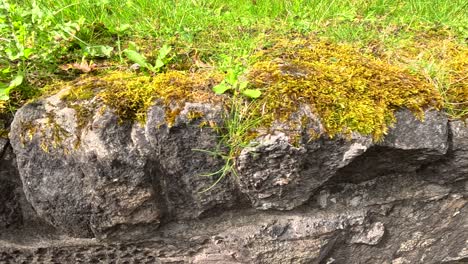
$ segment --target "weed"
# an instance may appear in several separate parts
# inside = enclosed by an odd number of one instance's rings
[[[258,107],[258,104],[244,100],[244,98],[240,96],[239,92],[234,92],[230,106],[231,106],[230,110],[226,117],[224,117],[224,126],[217,128],[220,135],[219,147],[215,150],[192,149],[195,151],[203,152],[209,155],[222,158],[224,162],[223,166],[217,171],[201,175],[199,176],[208,177],[217,177],[213,184],[199,193],[207,192],[213,188],[227,175],[237,175],[235,167],[235,162],[242,149],[246,147],[256,135],[255,129],[262,123],[262,117],[253,117],[250,113],[255,110],[254,108]]]
[[[246,80],[241,80],[242,75],[245,70],[241,65],[237,65],[227,69],[227,73],[225,79],[219,84],[213,87],[213,91],[217,94],[223,94],[228,91],[235,93],[239,93],[248,98],[253,99],[259,98],[261,95],[261,91],[258,89],[251,89],[247,88],[249,84]]]
[[[138,66],[149,70],[154,73],[158,73],[161,72],[162,68],[170,62],[172,58],[168,56],[172,49],[171,47],[166,44],[161,47],[158,52],[158,55],[154,64],[154,65],[148,62],[144,55],[140,54],[137,47],[135,43],[130,42],[130,46],[123,51],[130,60],[138,64]]]

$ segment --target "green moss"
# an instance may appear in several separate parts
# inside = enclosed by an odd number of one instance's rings
[[[445,28],[437,28],[423,31],[414,32],[413,37],[402,42],[401,47],[392,50],[388,50],[382,55],[382,59],[390,62],[402,68],[408,68],[423,75],[426,81],[439,90],[444,102],[444,109],[450,118],[455,119],[463,119],[468,117],[468,47],[466,42],[459,41]]]
[[[262,89],[262,97],[251,103],[245,120],[261,120],[256,127],[267,128],[276,120],[291,122],[291,127],[303,126],[309,121],[302,118],[295,120],[291,115],[298,111],[301,105],[307,105],[319,116],[328,135],[333,137],[339,134],[350,135],[353,131],[372,136],[377,140],[387,133],[388,127],[395,121],[394,110],[401,108],[408,108],[421,117],[424,109],[428,107],[439,109],[443,107],[442,96],[426,77],[366,54],[351,46],[301,36],[296,38],[271,40],[272,45],[256,54],[247,76],[250,87]],[[145,122],[147,112],[154,102],[158,102],[165,107],[167,124],[172,125],[182,110],[186,102],[206,102],[226,104],[226,96],[216,96],[210,88],[222,80],[223,76],[209,72],[192,73],[170,70],[154,76],[140,75],[132,73],[115,71],[96,76],[88,76],[81,78],[73,83],[69,93],[63,97],[77,113],[79,127],[83,128],[91,118],[95,107],[79,103],[95,97],[97,104],[101,103],[114,110],[121,120],[134,120]],[[465,104],[468,100],[468,94],[466,82],[466,52],[457,55],[450,65],[452,71],[451,80],[453,88],[443,96],[449,98],[453,103],[466,109]],[[189,113],[189,119],[201,118],[200,113]],[[308,131],[311,137],[316,138],[320,136],[314,131]],[[291,135],[294,143],[300,142],[297,136]]]
[[[421,77],[370,56],[364,55],[352,46],[335,44],[310,38],[297,38],[293,40],[278,40],[277,44],[257,54],[255,63],[249,73],[249,79],[253,86],[262,90],[264,97],[257,103],[262,106],[257,108],[252,115],[263,116],[265,126],[276,120],[288,121],[294,112],[298,111],[301,104],[310,105],[315,113],[319,115],[327,132],[330,137],[340,134],[349,134],[354,131],[367,135],[371,135],[376,139],[380,139],[387,131],[388,127],[394,120],[393,112],[398,108],[405,107],[421,114],[424,107],[441,108],[441,95],[426,81]]]

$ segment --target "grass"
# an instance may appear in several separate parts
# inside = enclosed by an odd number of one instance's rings
[[[1,71],[8,69],[7,73],[0,74],[0,83],[7,84],[12,80],[25,78],[20,87],[12,92],[12,100],[0,102],[0,109],[7,109],[12,112],[28,98],[36,95],[30,91],[43,86],[56,77],[72,79],[78,74],[96,69],[110,69],[127,68],[132,62],[125,57],[125,49],[135,45],[151,64],[156,61],[160,49],[166,45],[172,48],[167,68],[188,71],[196,71],[201,68],[214,68],[225,72],[240,65],[245,68],[252,64],[253,55],[260,49],[273,45],[272,40],[281,36],[312,35],[339,43],[349,43],[366,53],[400,67],[408,68],[427,77],[427,81],[439,89],[447,102],[446,109],[454,118],[468,115],[467,104],[464,100],[457,100],[452,89],[466,90],[466,68],[450,62],[456,57],[463,62],[467,59],[457,55],[466,53],[468,34],[468,3],[463,0],[300,0],[296,1],[274,0],[106,0],[1,0],[1,6],[15,3],[24,10],[17,14],[18,21],[33,14],[32,20],[34,25],[34,15],[39,9],[50,14],[47,19],[42,18],[43,25],[50,25],[46,30],[32,26],[25,31],[22,41],[25,47],[32,45],[33,55],[8,60],[9,66],[1,66]],[[43,31],[58,31],[62,42],[50,44],[51,35],[44,35]],[[8,19],[0,20],[3,28],[9,28]],[[9,41],[19,37],[5,35],[0,37]],[[59,70],[60,65],[68,67],[69,71]],[[3,6],[2,14],[9,13]],[[30,36],[36,37],[31,45]],[[457,72],[453,75],[453,67],[457,67]],[[2,65],[7,60],[0,58]],[[55,46],[63,47],[56,51]]]
[[[155,45],[168,42],[186,51],[194,51],[205,60],[217,60],[221,54],[237,57],[250,54],[258,45],[258,40],[263,40],[272,34],[282,34],[293,31],[304,33],[311,32],[340,41],[350,41],[365,45],[372,41],[379,40],[390,46],[397,45],[400,40],[410,37],[415,30],[424,30],[428,27],[448,27],[462,42],[468,35],[466,26],[468,21],[467,2],[462,0],[379,0],[375,1],[363,0],[338,1],[334,0],[285,1],[277,0],[264,1],[258,0],[133,0],[106,0],[94,1],[84,0],[80,1],[72,0],[36,0],[40,7],[54,10],[57,24],[84,18],[86,22],[85,26],[79,33],[77,37],[89,44],[114,43],[116,34],[128,39],[136,38],[151,39]],[[29,5],[33,1],[24,1]]]

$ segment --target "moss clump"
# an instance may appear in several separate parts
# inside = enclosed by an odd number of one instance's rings
[[[278,119],[284,121],[288,120],[293,112],[298,111],[301,104],[310,105],[315,113],[319,115],[327,132],[330,137],[343,133],[348,134],[354,131],[380,139],[387,131],[387,127],[394,119],[393,111],[401,107],[405,107],[417,112],[422,113],[423,108],[430,106],[437,108],[441,107],[441,98],[438,92],[424,79],[409,72],[363,54],[351,46],[335,44],[310,38],[300,37],[292,40],[278,40],[276,45],[257,53],[256,61],[249,74],[249,81],[257,88],[262,89],[263,97],[258,103],[261,107],[253,115],[263,116],[264,123],[268,124]]]
[[[452,114],[456,117],[463,118],[468,118],[468,48],[463,49],[463,50],[456,52],[448,63],[449,70],[448,75],[448,83],[449,87],[446,91],[447,104],[450,104],[447,108],[453,112]]]
[[[82,100],[87,100],[95,97],[105,105],[114,110],[121,120],[136,120],[140,122],[145,122],[147,112],[154,102],[159,100],[166,108],[166,121],[171,126],[177,116],[183,108],[186,102],[217,103],[222,102],[222,98],[214,95],[210,88],[213,84],[217,83],[221,80],[222,76],[211,73],[190,73],[175,71],[170,71],[153,76],[141,75],[137,75],[127,72],[116,72],[105,73],[105,75],[85,78],[75,83],[68,94],[62,98],[71,103]],[[89,110],[78,109],[81,114],[82,111],[86,118],[89,118]]]
[[[449,29],[445,28],[433,28],[428,30],[414,32],[413,37],[404,41],[399,48],[388,51],[382,55],[384,59],[403,68],[409,68],[414,71],[421,73],[429,83],[438,89],[443,97],[445,110],[451,118],[455,119],[468,117],[468,47],[466,42],[459,40],[452,35]]]

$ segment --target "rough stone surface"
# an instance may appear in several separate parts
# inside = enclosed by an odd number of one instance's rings
[[[341,138],[331,140],[327,138],[322,138],[296,147],[289,142],[290,138],[281,132],[275,135],[268,135],[259,139],[255,147],[250,147],[243,150],[238,160],[238,173],[241,189],[250,199],[254,207],[260,209],[272,209],[289,210],[306,202],[314,192],[329,179],[335,175],[338,170],[351,162],[360,152],[364,152],[371,143],[371,139],[367,137],[355,136],[348,140]]]
[[[424,114],[424,121],[420,120],[407,110],[403,110],[396,113],[397,122],[389,131],[387,135],[382,142],[378,142],[367,149],[367,151],[355,159],[349,166],[342,168],[339,172],[332,180],[337,181],[359,182],[371,179],[375,177],[397,172],[411,172],[419,169],[426,164],[432,163],[443,158],[447,152],[450,144],[449,139],[449,133],[448,120],[444,113],[436,111],[426,111]]]
[[[427,176],[427,179],[438,183],[454,182],[465,180],[468,174],[468,133],[467,124],[468,120],[462,121],[459,120],[450,122],[450,152],[443,159],[438,162],[430,163],[420,170]]]
[[[174,218],[193,218],[219,205],[227,205],[235,203],[235,199],[230,194],[229,181],[219,184],[224,187],[200,194],[212,184],[215,179],[199,175],[219,170],[223,160],[193,150],[197,149],[212,150],[217,146],[217,135],[213,133],[209,127],[200,127],[201,120],[190,120],[182,117],[191,109],[184,109],[172,128],[161,122],[165,120],[164,111],[157,105],[149,110],[147,126],[136,123],[120,123],[117,116],[110,110],[98,110],[84,128],[79,130],[76,111],[60,100],[61,93],[36,103],[27,105],[18,111],[12,124],[11,143],[16,152],[18,165],[26,196],[39,215],[53,225],[69,235],[80,237],[118,237],[124,233],[139,232],[131,228],[147,225],[151,228],[156,228],[161,221],[168,221]],[[217,108],[188,104],[185,108],[197,108],[197,111],[211,111],[205,113],[206,118],[212,118]]]
[[[204,192],[217,179],[199,176],[218,170],[224,163],[218,155],[208,155],[206,151],[226,151],[218,143],[219,135],[205,123],[222,124],[222,108],[207,104],[187,103],[171,127],[165,122],[165,109],[157,103],[149,110],[146,124],[120,122],[110,109],[98,109],[85,127],[79,127],[75,110],[67,106],[58,95],[24,107],[16,114],[9,141],[0,139],[0,263],[325,263],[468,263],[468,127],[463,121],[448,121],[443,113],[427,110],[424,123],[405,110],[397,112],[397,122],[383,141],[375,143],[370,138],[356,134],[331,139],[325,136],[319,120],[306,109],[302,112],[311,120],[302,128],[294,128],[301,136],[298,140],[282,129],[282,124],[255,139],[250,146],[244,149],[236,161],[237,175],[229,175],[211,190]],[[315,140],[308,140],[310,129],[320,136]],[[193,119],[191,112],[203,113],[203,117]]]
[[[230,207],[237,202],[234,190],[235,186],[230,182],[230,178],[220,183],[218,187],[205,192],[213,182],[213,178],[201,176],[217,171],[223,166],[224,162],[220,157],[209,155],[202,151],[216,151],[218,147],[218,135],[211,128],[200,126],[202,120],[193,121],[188,118],[189,112],[203,113],[203,120],[208,120],[217,124],[222,124],[221,108],[199,103],[188,103],[177,118],[172,126],[168,127],[164,120],[164,110],[160,107],[155,107],[150,111],[146,127],[146,134],[154,151],[153,155],[160,166],[161,177],[154,180],[159,181],[159,188],[165,201],[165,208],[171,218],[192,218],[200,216],[208,210],[218,207]]]

